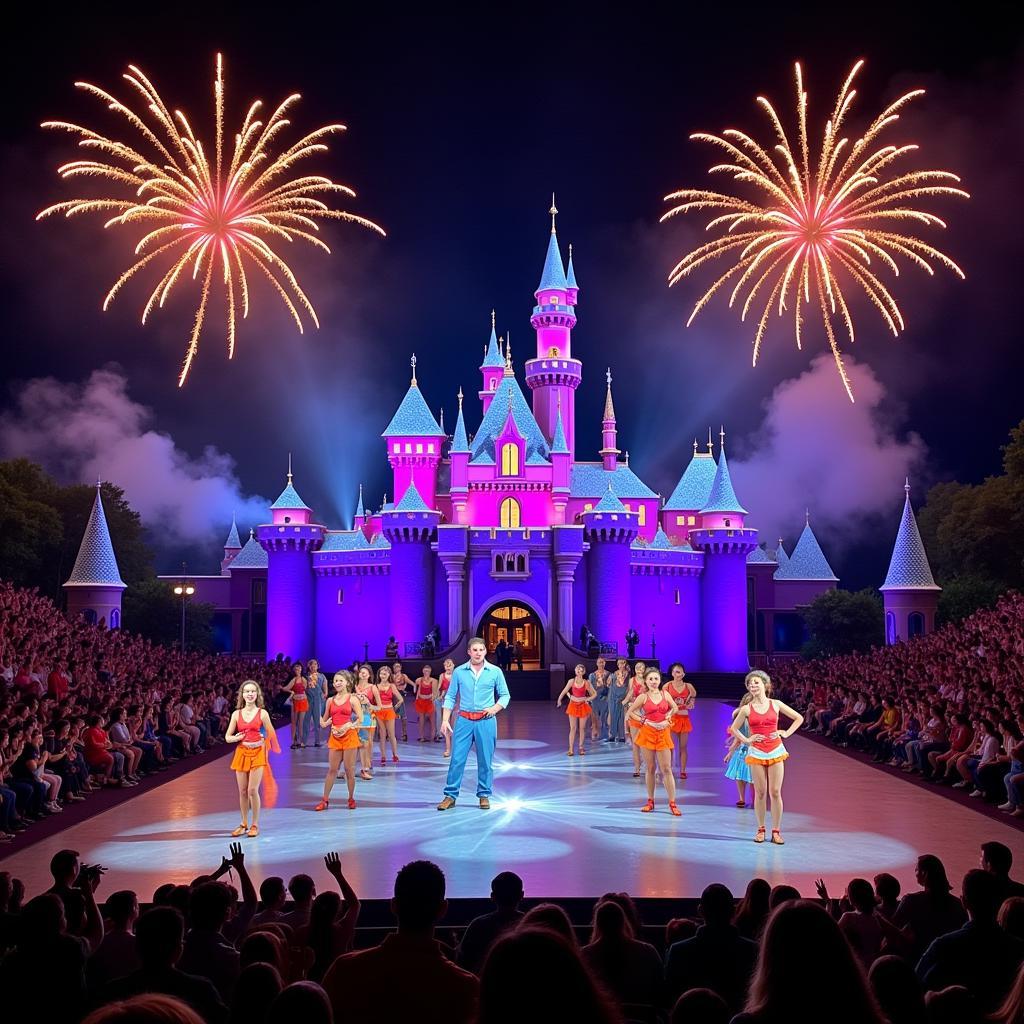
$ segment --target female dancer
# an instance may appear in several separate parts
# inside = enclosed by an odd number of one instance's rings
[[[731,726],[727,730],[727,735],[731,742],[724,759],[727,764],[725,772],[726,777],[734,780],[736,785],[738,799],[735,803],[737,807],[746,807],[746,788],[752,781],[751,768],[746,762],[746,751],[741,743],[731,735]],[[749,693],[742,698],[740,707],[750,703],[751,697]],[[748,724],[744,721],[740,729],[749,736]],[[734,721],[737,716],[734,712]]]
[[[277,736],[265,706],[262,690],[254,680],[247,680],[242,685],[237,696],[236,707],[230,718],[225,737],[225,741],[239,744],[231,763],[231,768],[236,774],[242,823],[230,834],[234,837],[245,835],[253,838],[259,835],[260,796],[259,789],[264,770],[268,766],[267,745],[276,753],[280,752]]]
[[[591,702],[597,693],[586,677],[586,667],[582,664],[576,664],[574,678],[567,683],[557,698],[556,707],[560,708],[563,699],[568,697],[567,714],[569,723],[568,756],[574,756],[575,736],[579,725],[579,755],[585,755],[585,740],[586,724],[591,715]]]
[[[803,724],[803,716],[779,700],[771,698],[771,680],[766,672],[756,669],[747,674],[745,684],[751,699],[750,703],[739,707],[730,727],[731,734],[746,748],[746,763],[751,766],[755,796],[754,804],[758,827],[754,841],[762,844],[765,840],[765,820],[767,797],[771,796],[772,829],[771,843],[782,846],[781,823],[783,810],[782,793],[785,761],[789,756],[782,741],[787,738]],[[792,723],[787,730],[779,730],[780,713],[791,719]],[[745,734],[741,727],[746,723],[750,734]]]
[[[390,741],[393,762],[398,763],[396,731],[396,721],[404,700],[401,694],[394,684],[390,668],[384,664],[378,671],[377,686],[380,708],[376,716],[378,737],[380,745],[381,767],[386,764],[386,745]]]
[[[348,790],[348,809],[355,809],[356,805],[354,798],[356,754],[361,745],[358,733],[358,726],[362,716],[362,708],[359,698],[353,693],[354,679],[350,672],[340,671],[333,676],[334,695],[329,699],[319,723],[321,727],[330,726],[330,734],[327,745],[329,750],[329,767],[325,778],[323,796],[315,811],[325,811],[329,805],[329,797],[343,761]]]
[[[640,752],[635,742],[636,735],[644,723],[642,717],[638,712],[634,712],[632,706],[640,696],[646,692],[646,688],[644,680],[646,669],[645,663],[639,661],[635,663],[634,673],[630,680],[629,692],[623,704],[629,708],[626,712],[625,717],[628,730],[629,742],[632,748],[632,755],[634,772],[632,777],[639,778],[641,774]]]
[[[437,698],[437,681],[432,675],[432,669],[428,663],[422,666],[422,674],[416,681],[416,688],[415,709],[418,715],[419,734],[418,742],[430,742],[435,734],[435,702]]]
[[[355,691],[362,707],[362,716],[360,721],[359,736],[361,742],[360,755],[360,778],[364,780],[372,780],[372,749],[373,733],[376,727],[375,713],[379,713],[382,709],[378,688],[373,683],[371,665],[364,663],[358,670]]]
[[[681,663],[677,662],[670,667],[671,678],[667,686],[667,690],[677,708],[677,714],[672,717],[671,728],[678,742],[679,777],[682,781],[687,779],[688,743],[692,725],[689,712],[693,708],[697,694],[695,687],[684,679],[685,669]]]
[[[644,677],[645,691],[636,697],[629,706],[630,714],[643,716],[642,724],[634,739],[634,748],[643,749],[646,763],[646,774],[647,802],[640,810],[650,813],[654,810],[655,777],[656,767],[660,772],[669,800],[668,804],[671,814],[678,817],[681,813],[676,803],[675,781],[672,774],[672,750],[673,746],[671,720],[677,712],[675,701],[661,688],[662,676],[658,669],[652,668],[647,670]]]
[[[391,668],[392,682],[403,699],[401,703],[397,705],[397,715],[401,722],[403,743],[408,741],[407,726],[407,710],[405,706],[405,701],[408,689],[412,684],[412,680],[404,673],[401,662],[395,661]]]
[[[619,658],[616,663],[616,670],[612,675],[609,685],[609,733],[608,742],[625,742],[625,722],[624,715],[629,689],[628,665],[625,659]]]
[[[291,749],[306,746],[303,741],[306,718],[309,711],[309,703],[307,697],[307,681],[302,672],[303,667],[300,661],[293,664],[293,677],[281,688],[292,696],[292,738]]]
[[[443,671],[439,679],[438,698],[438,704],[442,704],[445,696],[450,686],[452,677],[455,667],[454,661],[449,658],[444,661],[443,667]],[[451,734],[448,734],[443,737],[445,745],[444,757],[451,757]],[[436,731],[436,724],[435,726],[435,742],[440,742],[441,736]]]
[[[604,658],[599,656],[596,660],[596,669],[589,677],[589,681],[596,694],[593,704],[593,714],[591,720],[591,741],[596,742],[603,738],[608,728],[609,690],[609,680],[610,674],[606,668],[606,662]]]

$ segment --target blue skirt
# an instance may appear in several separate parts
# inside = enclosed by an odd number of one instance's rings
[[[730,779],[750,783],[752,779],[750,767],[745,761],[746,753],[746,745],[741,745],[731,757],[726,766],[725,772],[725,776]]]

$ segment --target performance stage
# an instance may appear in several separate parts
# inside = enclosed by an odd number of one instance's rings
[[[754,811],[735,808],[735,785],[722,774],[729,706],[701,699],[693,713],[688,780],[680,785],[681,818],[672,817],[659,787],[655,814],[640,814],[645,797],[643,779],[633,779],[629,746],[603,743],[590,746],[585,757],[566,758],[566,715],[549,703],[518,702],[500,716],[493,809],[481,812],[474,797],[475,761],[471,753],[460,801],[452,811],[437,813],[448,763],[440,743],[418,744],[413,725],[408,743],[399,743],[401,764],[375,765],[374,781],[357,783],[355,812],[346,809],[344,781],[336,783],[330,810],[314,814],[326,767],[326,748],[290,751],[288,729],[280,731],[283,753],[272,757],[273,777],[265,783],[261,836],[243,840],[246,862],[256,884],[269,875],[311,874],[321,889],[333,885],[323,867],[324,852],[341,850],[344,869],[361,898],[389,898],[397,869],[410,860],[427,857],[444,867],[450,897],[486,897],[492,876],[509,868],[523,876],[528,896],[592,897],[609,890],[626,890],[638,897],[696,896],[710,881],[726,882],[738,896],[752,876],[793,884],[806,896],[814,896],[814,878],[823,877],[836,896],[851,877],[890,871],[912,890],[916,855],[927,852],[940,855],[957,890],[963,873],[977,865],[982,840],[1002,840],[1024,861],[1022,832],[919,787],[897,780],[799,735],[790,739],[785,788],[784,847],[753,844]],[[31,896],[49,886],[47,865],[52,852],[66,846],[109,869],[99,895],[134,888],[144,902],[163,881],[184,882],[218,867],[238,818],[235,782],[225,756],[2,860],[1,867],[23,879]]]

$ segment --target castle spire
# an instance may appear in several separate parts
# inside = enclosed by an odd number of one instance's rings
[[[566,271],[566,276],[567,288],[572,294],[568,298],[569,304],[575,304],[577,297],[575,293],[578,292],[578,286],[574,270],[573,257],[573,247],[570,242],[568,249],[569,255]]]
[[[465,454],[469,452],[469,446],[463,411],[463,394],[461,386],[458,393],[458,415],[451,448],[451,454]]]
[[[507,377],[514,376],[514,372],[512,364],[511,346],[510,337],[510,332],[507,332],[505,339],[505,353],[504,376]]]
[[[414,352],[410,358],[411,371],[412,369],[411,378],[411,387],[418,387],[416,373],[417,358]]]
[[[552,203],[549,212],[552,219],[551,234],[556,234],[556,229],[555,218],[558,212],[555,203],[555,194],[553,191],[552,196]]]
[[[602,421],[602,448],[600,453],[604,470],[611,472],[615,470],[619,451],[617,447],[617,429],[611,389],[612,375],[609,367],[606,372],[606,397]]]

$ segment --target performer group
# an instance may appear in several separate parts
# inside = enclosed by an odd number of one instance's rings
[[[476,796],[480,809],[489,809],[493,782],[492,762],[497,740],[496,717],[509,705],[510,695],[503,671],[486,659],[487,647],[483,638],[470,639],[467,661],[457,666],[448,658],[438,678],[426,664],[414,682],[398,661],[375,670],[368,663],[333,675],[331,695],[316,660],[296,664],[285,688],[292,706],[292,749],[305,747],[311,730],[314,746],[320,747],[321,729],[328,729],[328,765],[317,813],[328,810],[335,780],[346,779],[348,809],[356,809],[356,781],[373,779],[374,735],[379,743],[380,765],[399,763],[398,732],[408,741],[409,702],[419,722],[418,742],[443,743],[449,771],[438,811],[449,811],[457,802],[470,749],[475,747],[477,767]],[[630,744],[634,778],[644,777],[647,799],[640,812],[655,812],[658,780],[664,790],[670,815],[681,816],[675,779],[687,780],[688,746],[697,691],[678,662],[671,664],[666,678],[658,668],[618,658],[613,672],[600,656],[592,673],[581,662],[556,699],[556,709],[564,704],[568,725],[568,757],[585,756],[588,743]],[[783,741],[802,726],[803,716],[773,696],[769,674],[755,668],[745,676],[743,696],[728,726],[725,776],[736,783],[736,807],[747,808],[747,790],[752,789],[756,826],[754,842],[763,844],[769,837],[766,821],[770,803],[771,818],[770,843],[784,845],[782,830],[784,766],[789,756]],[[281,752],[260,688],[253,680],[242,683],[225,738],[239,745],[230,765],[237,778],[241,821],[231,836],[259,835],[260,788],[269,749]]]

